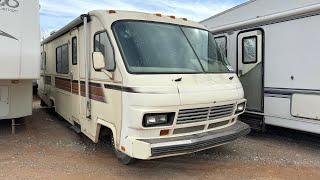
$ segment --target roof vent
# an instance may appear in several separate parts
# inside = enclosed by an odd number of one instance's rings
[[[109,10],[109,12],[108,10],[109,14],[113,14],[117,12],[114,10]]]

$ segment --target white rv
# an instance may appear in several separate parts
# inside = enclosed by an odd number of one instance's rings
[[[39,0],[5,0],[0,2],[0,14],[1,18],[0,29],[0,104],[0,119],[13,119],[32,115],[32,90],[33,85],[32,80],[39,79],[40,75],[40,47],[39,49],[40,41],[39,8]],[[14,119],[13,121],[13,128],[14,126]]]
[[[99,138],[109,134],[115,153],[120,161],[125,164],[131,163],[134,158],[141,159],[152,159],[195,152],[224,144],[247,134],[250,130],[249,126],[237,120],[238,115],[244,111],[246,101],[243,97],[243,89],[239,80],[235,74],[229,70],[229,66],[220,52],[212,36],[205,27],[198,23],[170,16],[123,11],[105,10],[96,10],[79,17],[42,42],[43,63],[38,93],[42,100],[43,105],[54,106],[56,112],[72,124],[73,128],[84,134],[97,143]]]
[[[227,58],[239,76],[244,88],[245,94],[245,98],[248,100],[246,112],[242,117],[244,121],[256,128],[263,128],[264,124],[277,126],[320,134],[320,82],[318,79],[320,76],[319,44],[320,40],[320,0],[252,0],[200,22],[204,25],[213,33],[219,43],[220,48],[224,51]]]

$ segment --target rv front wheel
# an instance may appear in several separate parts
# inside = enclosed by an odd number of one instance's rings
[[[111,140],[111,144],[112,150],[116,156],[119,162],[125,165],[128,165],[134,163],[136,159],[135,159],[131,157],[116,149],[115,146],[114,139],[112,135]]]
[[[46,107],[47,105],[41,98],[40,106],[42,107]]]

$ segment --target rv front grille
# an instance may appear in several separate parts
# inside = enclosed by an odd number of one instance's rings
[[[217,123],[213,123],[208,126],[208,129],[218,128],[219,127],[224,126],[230,123],[230,121],[228,120],[226,121],[219,122]]]
[[[205,126],[206,125],[199,125],[201,126],[197,126],[184,128],[175,129],[173,133],[174,134],[180,134],[189,133],[193,132],[200,131],[204,130]]]
[[[184,109],[180,110],[178,115],[177,124],[182,124],[199,122],[204,121],[213,120],[228,117],[232,116],[234,112],[235,108],[235,104],[230,104],[226,105],[218,106],[201,108],[191,109]]]

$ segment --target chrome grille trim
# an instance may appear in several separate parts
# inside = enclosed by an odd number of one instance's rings
[[[236,104],[229,104],[225,105],[217,106],[201,108],[189,109],[184,109],[180,110],[178,116],[177,120],[177,124],[182,124],[198,122],[212,120],[228,117],[233,115],[234,112],[236,107]]]

